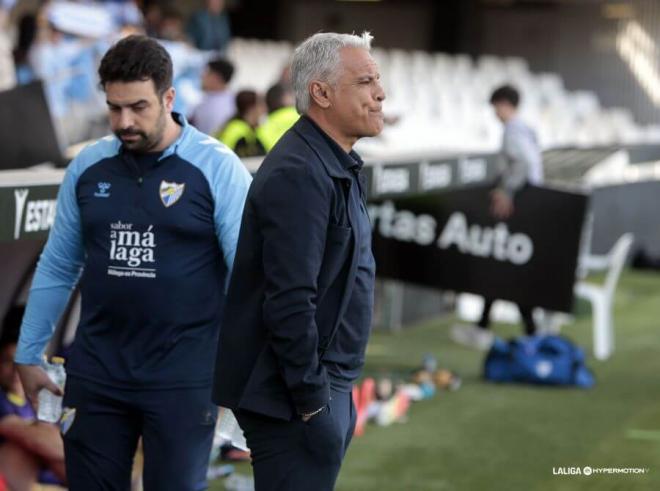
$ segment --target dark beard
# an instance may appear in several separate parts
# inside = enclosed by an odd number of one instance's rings
[[[164,133],[167,115],[163,106],[161,104],[161,110],[159,114],[156,126],[151,134],[138,130],[129,129],[116,131],[115,134],[120,140],[126,149],[138,153],[146,153],[150,151],[155,147],[159,145],[162,140]],[[138,140],[128,142],[121,139],[121,136],[131,136],[136,135],[140,137]]]

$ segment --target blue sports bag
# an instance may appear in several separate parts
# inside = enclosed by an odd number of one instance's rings
[[[583,350],[564,337],[555,335],[537,335],[517,337],[508,341],[496,338],[486,358],[484,365],[484,379],[495,382],[517,382],[548,385],[572,385],[580,387],[589,388],[595,384],[594,374],[587,368]]]

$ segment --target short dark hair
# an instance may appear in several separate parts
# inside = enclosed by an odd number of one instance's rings
[[[510,103],[514,107],[518,107],[520,100],[520,95],[517,89],[510,85],[505,85],[496,89],[492,94],[490,99],[490,103],[493,104],[501,102],[506,102]]]
[[[208,62],[207,67],[213,72],[219,75],[226,83],[230,82],[234,73],[234,65],[229,61],[225,59],[221,58],[217,58]]]
[[[173,72],[172,60],[163,46],[153,39],[142,35],[131,35],[119,41],[108,50],[102,59],[98,70],[101,87],[105,88],[107,82],[128,82],[152,80],[158,94],[161,95],[172,86]]]
[[[284,84],[278,83],[268,89],[265,98],[269,114],[270,113],[284,106],[283,100],[285,95],[290,91]]]
[[[237,110],[237,114],[242,117],[244,117],[248,110],[255,106],[258,102],[258,96],[256,92],[252,90],[242,90],[236,95],[235,102]]]

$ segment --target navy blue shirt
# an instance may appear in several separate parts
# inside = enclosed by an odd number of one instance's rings
[[[321,132],[339,160],[351,176],[350,199],[359,203],[360,212],[352,226],[358,228],[359,243],[357,245],[359,252],[357,273],[351,296],[343,319],[335,337],[324,355],[323,362],[329,374],[331,387],[336,390],[347,392],[352,391],[352,385],[360,375],[365,359],[366,348],[371,328],[376,265],[371,246],[372,229],[366,206],[366,183],[361,172],[363,161],[355,151],[347,153],[328,135],[316,125],[314,126]]]

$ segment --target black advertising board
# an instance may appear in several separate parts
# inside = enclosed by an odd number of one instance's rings
[[[479,155],[467,155],[452,158],[425,160],[410,162],[389,162],[385,164],[376,162],[364,166],[362,172],[366,174],[370,197],[392,195],[420,194],[435,190],[443,190],[474,185],[492,181],[495,177],[496,171],[495,166],[496,154],[481,154]]]
[[[0,158],[0,170],[24,168],[45,162],[60,163],[62,156],[54,127],[43,90],[41,82],[35,82],[30,84],[18,86],[10,90],[0,92],[0,147],[2,151]]]
[[[486,297],[513,301],[524,305],[541,307],[552,310],[571,312],[573,300],[573,289],[582,225],[587,203],[586,195],[529,186],[516,195],[514,215],[507,221],[496,221],[489,212],[489,187],[480,186],[439,192],[431,192],[414,196],[372,200],[369,207],[373,230],[373,248],[377,264],[377,275],[432,287],[460,292],[472,292]]]
[[[0,186],[0,209],[4,218],[0,221],[0,243],[22,240],[31,240],[44,241],[54,221],[56,206],[56,197],[59,185],[55,184],[27,186]]]
[[[378,266],[377,275],[441,289],[470,292],[560,311],[570,311],[581,230],[587,199],[584,195],[549,189],[528,187],[516,196],[516,214],[505,223],[497,223],[488,212],[489,188],[484,184],[492,179],[494,155],[484,155],[442,160],[364,166],[369,182],[370,211],[374,228],[373,246]],[[0,185],[0,203],[4,219],[0,228],[0,243],[27,240],[44,241],[54,219],[56,194],[61,175],[51,180],[30,184],[28,180]],[[531,242],[530,259],[524,259]]]

